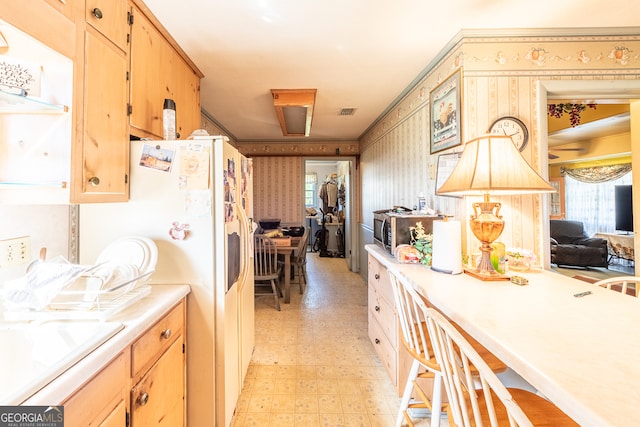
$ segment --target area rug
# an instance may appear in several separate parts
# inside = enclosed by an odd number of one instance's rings
[[[633,267],[626,267],[620,268],[620,266],[612,266],[609,269],[596,267],[582,268],[558,267],[552,265],[550,270],[571,277],[581,276],[576,278],[584,280],[584,278],[592,278],[596,280],[606,279],[606,278],[622,276],[634,276],[634,271]]]

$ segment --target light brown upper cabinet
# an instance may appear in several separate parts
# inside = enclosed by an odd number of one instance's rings
[[[128,51],[129,22],[128,17],[129,7],[126,0],[86,0],[85,15],[86,22],[101,33],[105,37],[123,51]]]
[[[182,52],[175,42],[161,32],[150,17],[134,4],[132,8],[133,17],[131,43],[131,72],[130,93],[131,113],[130,117],[131,135],[157,139],[163,137],[162,114],[164,99],[173,99],[176,104],[177,131],[180,139],[185,139],[196,129],[200,128],[200,80],[203,76],[195,66],[184,59]]]
[[[26,192],[22,189],[0,189],[0,199],[4,202],[20,202],[27,197],[29,203],[90,203],[127,201],[129,197],[129,146],[130,136],[160,139],[162,135],[162,111],[164,98],[172,98],[177,106],[177,130],[183,139],[200,126],[200,103],[199,86],[202,74],[140,0],[46,0],[42,1],[2,0],[0,19],[36,40],[64,60],[57,61],[55,69],[61,74],[59,62],[68,68],[68,74],[47,82],[65,95],[64,105],[54,106],[29,117],[29,126],[22,127],[47,143],[29,152],[44,153],[43,158],[29,159],[28,167],[22,168],[11,158],[2,158],[21,174],[11,181],[29,181],[38,193]],[[13,127],[19,129],[25,115],[22,111],[10,115],[5,111],[3,120],[10,120]],[[51,171],[46,160],[59,159],[55,164],[60,170]],[[58,101],[58,96],[44,99],[45,103]],[[58,128],[54,137],[48,132]],[[50,188],[50,182],[56,182],[56,188]],[[50,109],[57,111],[55,117],[50,113]],[[37,138],[24,138],[28,143]],[[12,45],[12,55],[17,51]]]
[[[78,25],[81,41],[78,56],[84,58],[83,63],[76,62],[76,75],[83,75],[82,79],[77,79],[76,94],[77,105],[82,105],[81,119],[76,123],[81,130],[81,138],[74,142],[72,153],[71,192],[71,201],[75,203],[127,201],[129,194],[128,178],[129,168],[129,137],[127,104],[128,94],[128,86],[127,82],[129,61],[127,40],[129,36],[129,16],[127,0],[88,0],[85,4],[85,23]]]

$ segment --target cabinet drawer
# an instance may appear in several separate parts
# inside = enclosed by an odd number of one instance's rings
[[[371,311],[368,311],[368,329],[369,337],[379,358],[385,367],[394,386],[397,384],[397,352],[386,337]]]
[[[393,304],[394,302],[393,292],[386,268],[370,255],[369,254],[368,263],[368,280],[369,284],[374,286],[382,297],[386,299],[388,303]]]
[[[374,286],[379,283],[380,269],[381,265],[373,256],[369,254],[368,257],[368,282]]]
[[[107,426],[119,414],[123,414],[119,421],[121,426],[124,422],[126,406],[124,402],[126,395],[125,387],[128,383],[128,373],[127,366],[129,355],[128,351],[119,355],[63,404],[65,413],[65,427],[84,427],[104,422]]]
[[[131,362],[132,375],[134,378],[150,367],[154,362],[183,332],[185,312],[185,303],[184,300],[142,335],[132,346],[132,364]]]
[[[373,317],[378,324],[393,347],[396,348],[397,338],[397,332],[396,317],[394,307],[390,305],[387,301],[378,294],[376,288],[370,286],[368,290],[368,307]]]

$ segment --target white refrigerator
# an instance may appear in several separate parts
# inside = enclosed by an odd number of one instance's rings
[[[79,217],[79,247],[81,263],[92,263],[103,248],[117,238],[136,235],[150,237],[158,247],[158,263],[150,284],[188,283],[192,289],[187,302],[187,421],[192,426],[229,426],[244,381],[254,345],[253,229],[252,218],[252,163],[229,144],[226,137],[217,136],[181,141],[131,141],[130,202],[122,203],[81,205]]]

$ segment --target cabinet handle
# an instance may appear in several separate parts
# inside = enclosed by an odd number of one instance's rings
[[[168,328],[161,333],[161,338],[165,339],[169,339],[171,336],[171,330],[172,329]]]
[[[101,10],[98,8],[94,8],[91,13],[92,13],[93,16],[98,19],[102,19],[103,18],[103,14]]]
[[[380,307],[379,306],[375,306],[375,308],[374,308],[376,312],[379,312],[380,311]]]
[[[380,279],[380,275],[376,273],[374,276],[376,280],[379,280]]]
[[[380,340],[377,338],[374,340],[375,344],[380,344]]]
[[[149,399],[149,394],[145,392],[144,392],[137,398],[137,402],[139,406],[143,406],[146,405]]]
[[[92,177],[87,181],[93,186],[98,186],[100,183],[100,179],[97,177]]]

